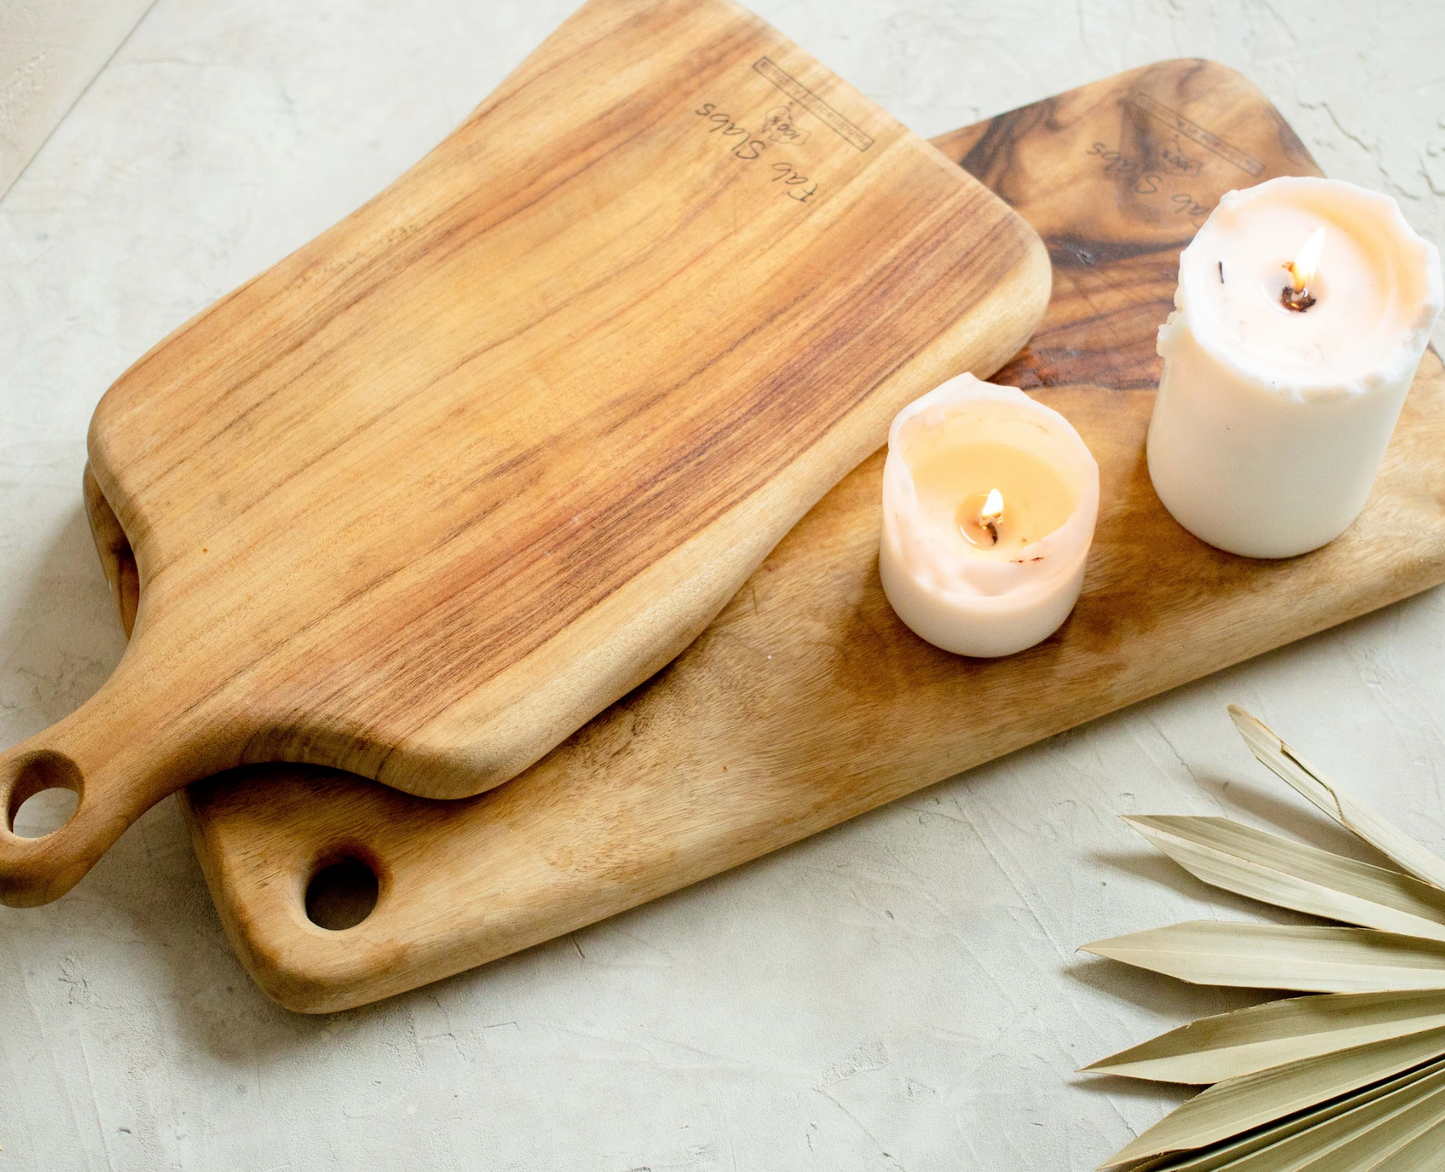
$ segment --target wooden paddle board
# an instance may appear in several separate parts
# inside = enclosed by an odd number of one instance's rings
[[[1281,174],[1319,173],[1294,134],[1253,85],[1208,61],[1176,61],[1121,75],[943,137],[937,145],[1008,199],[1046,237],[1055,265],[1054,299],[1035,339],[996,377],[1027,389],[1074,421],[1101,463],[1103,504],[1083,597],[1071,621],[1044,645],[1004,661],[968,661],[937,651],[911,635],[891,612],[876,579],[881,452],[843,481],[789,534],[700,639],[669,667],[509,785],[461,804],[420,801],[332,771],[267,768],[193,785],[182,797],[206,876],[237,954],[262,987],[281,1004],[303,1011],[339,1010],[404,990],[565,933],[732,867],[980,762],[1445,581],[1445,372],[1428,352],[1366,512],[1344,536],[1318,553],[1276,564],[1235,558],[1202,545],[1177,526],[1157,502],[1144,469],[1143,442],[1159,368],[1153,338],[1171,303],[1179,252],[1223,191]],[[347,931],[325,931],[307,919],[304,894],[316,869],[342,857],[360,860],[379,878],[379,898],[369,918]]]
[[[111,680],[81,710],[0,758],[0,811],[57,784],[81,792],[73,820],[45,840],[22,840],[0,823],[0,900],[31,905],[62,894],[140,811],[183,784],[250,761],[328,764],[433,798],[471,795],[509,779],[670,660],[700,632],[802,513],[880,443],[897,408],[947,374],[995,369],[1032,332],[1048,298],[1048,257],[1030,228],[988,190],[743,9],[722,0],[590,0],[437,149],[367,206],[184,326],[133,366],[100,401],[89,435],[91,471],[134,551],[140,602],[131,645]]]

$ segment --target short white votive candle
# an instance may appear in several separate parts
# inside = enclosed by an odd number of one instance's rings
[[[1158,497],[1178,522],[1202,540],[1231,553],[1264,558],[1288,557],[1315,549],[1339,535],[1361,513],[1443,300],[1439,252],[1410,228],[1393,199],[1346,183],[1302,176],[1277,179],[1226,195],[1182,254],[1174,311],[1159,332],[1158,351],[1165,362],[1147,439],[1147,464]]]
[[[896,614],[920,637],[950,653],[993,658],[1018,652],[1047,638],[1065,621],[1078,599],[1099,509],[1098,465],[1075,429],[1059,414],[1015,389],[987,383],[966,374],[946,382],[903,409],[892,422],[883,476],[883,516],[879,566],[883,589]]]

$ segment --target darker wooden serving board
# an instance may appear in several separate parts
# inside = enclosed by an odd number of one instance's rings
[[[884,438],[891,414],[933,382],[964,369],[992,371],[1029,336],[1048,300],[1048,265],[1042,242],[1000,199],[743,9],[722,0],[589,0],[441,145],[370,204],[187,324],[132,367],[101,400],[89,433],[92,476],[134,549],[139,607],[131,646],[110,681],[77,713],[0,757],[0,813],[54,783],[82,792],[72,822],[44,840],[18,839],[0,819],[0,901],[24,906],[62,894],[141,810],[183,784],[247,762],[290,761],[335,766],[432,798],[470,796],[511,778],[673,658],[707,625],[789,527]]]
[[[1055,266],[1054,298],[1042,328],[999,377],[1032,392],[1075,422],[1101,463],[1103,505],[1083,596],[1070,622],[1044,645],[1004,661],[968,661],[939,652],[911,635],[891,612],[876,579],[881,452],[850,474],[788,535],[698,641],[661,674],[602,715],[518,779],[486,795],[455,804],[421,801],[332,771],[265,768],[193,785],[183,797],[197,850],[229,936],[250,973],[273,998],[297,1011],[333,1011],[390,995],[560,935],[749,860],[971,766],[1445,580],[1445,380],[1439,358],[1428,352],[1364,517],[1327,549],[1278,564],[1234,558],[1195,541],[1167,516],[1149,487],[1142,446],[1159,368],[1153,337],[1171,302],[1179,252],[1223,191],[1285,173],[1319,173],[1296,137],[1258,91],[1234,72],[1207,62],[1178,60],[1109,79],[941,138],[937,145],[1014,204],[1047,239]],[[348,931],[328,932],[307,921],[302,896],[316,866],[347,855],[366,861],[380,877],[380,899],[369,918]]]

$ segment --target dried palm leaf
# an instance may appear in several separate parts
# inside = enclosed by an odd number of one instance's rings
[[[1395,1037],[1445,1027],[1445,997],[1438,990],[1314,996],[1286,999],[1198,1020],[1085,1067],[1084,1071],[1175,1083],[1207,1085],[1292,1062]]]
[[[1113,1156],[1103,1167],[1112,1168],[1159,1156],[1198,1149],[1286,1117],[1428,1063],[1445,1053],[1445,1027],[1298,1061],[1216,1084],[1188,1101]]]
[[[1445,860],[1434,854],[1338,786],[1324,780],[1316,770],[1304,763],[1297,753],[1262,723],[1238,706],[1231,705],[1228,710],[1232,720],[1256,758],[1329,816],[1379,850],[1407,872],[1439,888],[1445,889]]]
[[[1198,1021],[1094,1064],[1086,1069],[1158,1080],[1214,1084],[1118,1152],[1105,1167],[1202,1172],[1441,1172],[1445,1154],[1445,863],[1341,788],[1326,781],[1270,730],[1236,706],[1229,714],[1257,758],[1328,815],[1382,852],[1408,874],[1366,864],[1217,818],[1144,817],[1127,820],[1156,846],[1206,883],[1252,898],[1361,927],[1296,927],[1197,921],[1096,942],[1085,950],[1198,983],[1322,992],[1332,996],[1291,999]]]
[[[1133,1166],[1139,1172],[1279,1172],[1298,1172],[1306,1168],[1321,1172],[1342,1172],[1378,1168],[1382,1155],[1393,1156],[1414,1146],[1423,1128],[1434,1127],[1445,1108],[1445,1059],[1441,1059],[1273,1124],[1198,1151]]]
[[[1445,989],[1445,944],[1366,929],[1330,927],[1290,926],[1211,921],[1192,921],[1103,940],[1083,946],[1082,950],[1198,984],[1333,993],[1382,992],[1400,990]]]
[[[1438,1172],[1445,1167],[1445,1120],[1444,1111],[1423,1124],[1416,1135],[1409,1141],[1387,1155],[1363,1167],[1360,1172]]]
[[[1363,927],[1445,941],[1445,892],[1403,873],[1346,858],[1219,817],[1126,817],[1125,820],[1165,854],[1207,884],[1267,903]]]

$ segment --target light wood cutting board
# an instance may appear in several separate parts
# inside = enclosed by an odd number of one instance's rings
[[[1034,341],[998,375],[1063,411],[1080,429],[1102,466],[1103,507],[1082,601],[1063,631],[1040,647],[1004,661],[966,661],[932,649],[901,627],[880,591],[876,569],[882,453],[853,472],[788,535],[701,638],[668,668],[509,785],[461,804],[420,801],[331,771],[268,768],[193,785],[182,797],[203,867],[229,936],[250,973],[281,1004],[303,1011],[339,1010],[407,989],[570,931],[739,864],[978,763],[1445,580],[1445,371],[1428,352],[1366,513],[1344,537],[1317,553],[1277,564],[1244,560],[1209,549],[1181,530],[1159,506],[1144,471],[1143,440],[1159,366],[1153,337],[1172,300],[1179,251],[1222,191],[1285,173],[1318,173],[1299,141],[1254,86],[1218,64],[1182,60],[1122,75],[944,137],[937,144],[1012,202],[1046,237],[1055,263],[1054,301]],[[331,933],[308,921],[303,896],[315,868],[344,856],[363,860],[381,880],[376,910],[355,928]]]
[[[100,402],[90,432],[91,470],[134,550],[140,603],[131,645],[111,680],[81,710],[0,758],[0,811],[56,784],[81,791],[73,820],[44,840],[19,839],[0,821],[0,900],[20,906],[65,892],[139,812],[183,784],[250,761],[293,761],[336,766],[427,797],[463,797],[505,782],[670,660],[700,632],[802,513],[883,440],[890,415],[933,382],[962,370],[992,371],[1029,336],[1048,299],[1048,257],[1029,227],[990,192],[746,11],[723,0],[590,0],[437,149],[367,206],[181,328],[128,371]]]

